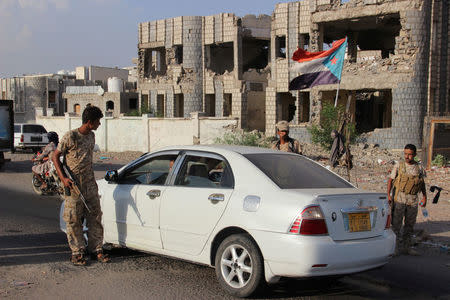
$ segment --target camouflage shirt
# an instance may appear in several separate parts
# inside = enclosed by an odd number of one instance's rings
[[[277,142],[273,143],[271,149],[276,150],[278,150],[286,152],[291,152],[295,153],[302,154],[302,149],[300,144],[298,140],[294,139],[292,139],[292,146],[290,142],[286,142],[283,144],[281,144],[279,140]]]
[[[72,171],[75,176],[86,177],[94,177],[93,166],[93,152],[95,144],[95,135],[92,131],[86,135],[81,134],[77,128],[66,133],[58,145],[58,149],[62,154],[65,158],[67,167]]]

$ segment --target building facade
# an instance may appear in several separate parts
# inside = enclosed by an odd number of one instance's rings
[[[250,15],[241,18],[231,14],[225,13],[211,16],[184,17],[139,23],[138,68],[138,88],[140,95],[140,106],[148,107],[159,115],[167,117],[188,117],[191,112],[201,111],[210,116],[220,117],[231,116],[239,117],[242,127],[264,128],[265,103],[264,99],[268,76],[268,69],[270,34],[270,16],[263,15],[258,17]],[[249,122],[248,113],[254,114],[253,123]]]
[[[271,76],[266,93],[266,133],[273,134],[276,122],[283,119],[290,121],[292,125],[292,135],[302,140],[308,140],[309,136],[306,127],[311,124],[320,122],[320,112],[325,103],[333,104],[338,85],[323,85],[300,91],[288,91],[289,81],[299,75],[289,70],[293,63],[291,56],[299,46],[312,52],[326,49],[335,40],[348,36],[348,47],[340,87],[338,104],[345,106],[350,98],[350,108],[352,119],[359,133],[366,133],[367,142],[377,144],[383,147],[402,149],[407,142],[422,146],[424,116],[432,114],[449,115],[449,67],[450,57],[448,51],[449,5],[447,1],[435,0],[430,1],[420,0],[351,0],[345,3],[337,0],[304,0],[304,1],[278,4],[274,10],[271,34]]]

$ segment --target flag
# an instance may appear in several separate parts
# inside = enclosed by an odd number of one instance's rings
[[[319,85],[340,83],[347,42],[347,38],[345,38],[334,42],[329,50],[317,52],[309,52],[299,48],[294,53],[292,58],[295,62],[295,64],[291,69],[292,72],[300,73],[302,74],[292,80],[289,85],[289,90],[300,90]]]

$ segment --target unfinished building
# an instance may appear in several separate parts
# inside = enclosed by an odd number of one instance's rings
[[[348,47],[341,80],[338,104],[345,105],[351,93],[350,111],[358,133],[366,133],[367,141],[387,148],[402,149],[406,143],[413,143],[422,148],[424,117],[432,114],[449,115],[450,54],[448,50],[449,40],[449,2],[444,0],[353,0],[343,3],[339,0],[305,0],[297,2],[277,4],[272,18],[271,39],[271,74],[266,91],[266,133],[274,135],[276,122],[283,119],[292,122],[291,135],[303,141],[309,140],[309,135],[306,129],[308,125],[320,122],[320,112],[324,103],[334,103],[337,85],[324,85],[300,91],[292,91],[288,90],[289,82],[299,74],[289,71],[293,63],[291,56],[299,46],[312,52],[328,49],[333,41],[348,37]]]
[[[265,90],[268,82],[271,17],[266,15],[259,16],[249,15],[241,18],[228,13],[209,16],[180,17],[143,23],[139,23],[139,34],[138,89],[140,96],[140,107],[149,109],[159,117],[188,117],[191,112],[204,112],[206,116],[224,117],[231,116],[239,118],[241,127],[246,128],[264,130],[265,124]]]

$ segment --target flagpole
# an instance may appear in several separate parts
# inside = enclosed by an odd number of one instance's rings
[[[340,88],[340,80],[339,82],[336,94],[335,100],[334,107],[337,107],[338,96]]]

